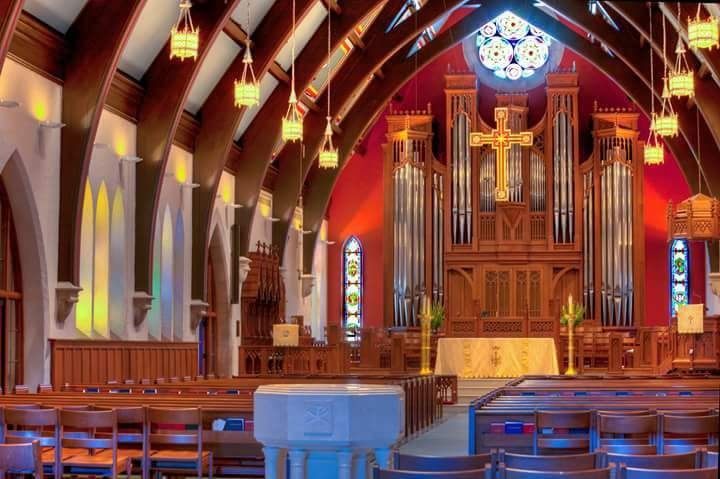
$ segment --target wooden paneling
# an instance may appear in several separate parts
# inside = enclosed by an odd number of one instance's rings
[[[23,0],[0,0],[0,73],[7,54],[10,42],[12,38],[20,15],[22,10]]]
[[[18,21],[15,32],[10,45],[9,56],[33,71],[57,83],[62,83],[65,76],[65,65],[67,54],[67,47],[65,39],[61,34],[26,12],[22,12]]]
[[[53,385],[57,386],[65,384],[104,384],[111,380],[122,382],[128,378],[138,382],[142,379],[151,379],[190,376],[194,377],[198,370],[198,343],[166,343],[143,341],[51,340],[51,380]]]

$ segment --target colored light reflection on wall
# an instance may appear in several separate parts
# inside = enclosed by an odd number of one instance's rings
[[[221,197],[224,202],[229,204],[231,201],[231,192],[230,185],[228,185],[226,181],[223,181],[223,183],[221,186]]]
[[[188,176],[187,168],[184,161],[178,159],[175,164],[175,175],[176,179],[179,183],[183,184],[187,182]]]
[[[110,331],[118,336],[123,337],[125,331],[126,291],[125,281],[126,277],[126,246],[125,215],[123,195],[122,189],[118,188],[114,195],[112,210],[110,248],[110,300],[109,323]]]
[[[35,98],[32,102],[32,114],[37,120],[42,121],[46,121],[48,118],[48,111],[47,106],[45,102]]]
[[[116,154],[121,157],[128,155],[128,148],[127,141],[124,136],[117,135],[114,139],[114,143],[113,148]]]
[[[89,182],[86,182],[83,203],[81,231],[80,281],[79,285],[82,289],[79,293],[78,303],[76,305],[76,328],[85,335],[90,336],[92,331],[92,319],[93,299],[92,290],[94,229],[93,225],[94,215],[94,211],[92,191]]]
[[[109,242],[110,238],[110,220],[109,203],[106,184],[102,182],[98,191],[98,195],[95,220],[95,242],[93,302],[93,330],[106,338],[109,334],[109,276],[110,254]]]
[[[172,339],[173,307],[173,292],[174,288],[173,279],[173,226],[172,217],[168,208],[166,207],[163,220],[161,242],[161,282],[160,286],[161,310],[161,333],[163,339]]]

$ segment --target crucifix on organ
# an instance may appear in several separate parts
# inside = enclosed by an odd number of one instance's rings
[[[479,99],[475,73],[448,73],[445,78],[446,116],[438,123],[445,131],[445,143],[433,151],[433,116],[430,110],[390,112],[385,150],[385,184],[386,204],[385,241],[392,246],[392,260],[385,262],[386,323],[393,327],[418,327],[417,312],[423,294],[445,306],[444,332],[448,336],[558,337],[560,308],[569,295],[583,298],[588,328],[627,328],[642,325],[644,276],[640,274],[643,238],[641,202],[635,200],[642,192],[642,144],[638,139],[637,112],[594,108],[592,125],[581,131],[578,106],[579,84],[575,70],[547,73],[545,111],[531,115],[540,119],[531,125],[527,93],[496,93],[493,106],[495,126],[488,125],[478,112],[479,102],[487,109],[487,96]],[[581,156],[581,138],[587,138],[588,151]]]

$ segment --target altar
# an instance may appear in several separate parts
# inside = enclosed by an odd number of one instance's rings
[[[436,375],[456,375],[460,378],[508,378],[526,375],[558,375],[559,371],[555,343],[553,338],[440,338],[438,344],[435,371]]]

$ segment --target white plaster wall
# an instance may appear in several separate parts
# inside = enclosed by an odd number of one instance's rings
[[[257,242],[259,241],[268,244],[272,244],[272,223],[269,219],[272,214],[272,194],[265,190],[261,190],[251,226],[250,235],[249,251],[255,251]]]
[[[321,340],[325,339],[325,330],[327,323],[327,293],[328,283],[327,266],[328,256],[327,252],[328,248],[326,242],[327,221],[325,219],[321,226],[321,233],[315,249],[315,253],[313,265],[313,274],[315,277],[315,286],[309,298],[311,323],[313,335],[316,339]]]
[[[287,241],[282,262],[284,270],[284,277],[286,293],[286,299],[285,318],[286,320],[292,316],[299,315],[303,316],[306,323],[310,323],[310,317],[309,312],[306,308],[305,299],[302,295],[302,285],[300,279],[302,272],[302,241],[303,241],[301,229],[298,229],[298,223],[302,229],[302,209],[296,208],[295,213],[288,232]]]
[[[706,275],[705,282],[706,280],[706,309],[707,307],[706,315],[720,315],[720,296],[714,294],[711,286],[710,281],[709,275],[711,271],[709,260],[709,255],[706,254],[706,263],[705,267]]]
[[[15,189],[24,188],[28,197],[22,198],[25,214],[16,215],[16,226],[19,231],[24,229],[23,221],[29,223],[28,228],[36,233],[36,238],[18,238],[23,266],[23,290],[27,296],[24,302],[25,338],[25,382],[32,385],[47,381],[49,377],[49,355],[48,338],[74,337],[72,320],[60,325],[55,320],[55,290],[57,283],[57,264],[59,185],[60,129],[40,128],[38,120],[59,122],[61,118],[62,90],[60,86],[27,69],[10,59],[6,59],[0,78],[0,99],[20,101],[20,107],[12,109],[0,108],[0,168],[9,167],[13,171],[3,171],[3,176],[9,174],[15,179],[12,185],[7,185],[12,204],[19,199]],[[7,162],[16,150],[20,163],[8,166]],[[29,247],[31,254],[38,257],[31,261],[24,252]],[[29,268],[29,263],[38,262],[38,268]],[[21,185],[19,175],[28,181],[26,185]],[[38,216],[33,217],[35,207]]]

